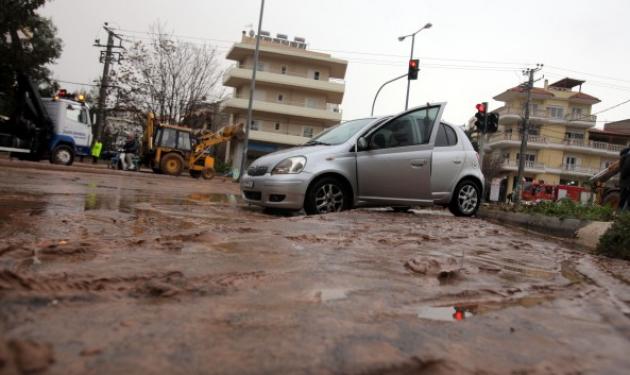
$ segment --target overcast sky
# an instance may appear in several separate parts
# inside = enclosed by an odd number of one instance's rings
[[[420,59],[421,75],[411,86],[410,106],[447,100],[446,119],[454,124],[463,124],[474,114],[476,102],[491,101],[491,109],[500,106],[492,97],[524,80],[521,70],[541,62],[546,65],[538,77],[544,76],[552,82],[566,76],[586,80],[582,90],[603,100],[593,108],[595,113],[630,99],[630,28],[628,24],[630,0],[509,1],[386,0],[378,1],[356,0],[266,0],[262,30],[306,38],[309,48],[326,52],[349,61],[346,79],[346,91],[342,106],[344,120],[369,115],[375,92],[383,82],[406,72],[411,40],[397,41],[398,36],[413,32],[429,21],[434,26],[417,34],[414,56]],[[99,50],[91,45],[96,37],[106,41],[106,34],[101,27],[105,21],[119,29],[144,32],[157,20],[164,21],[175,34],[200,38],[187,40],[198,43],[204,41],[216,45],[222,57],[232,43],[240,39],[241,31],[257,23],[260,0],[52,0],[40,12],[52,18],[64,43],[63,55],[52,68],[56,79],[77,82],[91,82],[103,68],[98,61]],[[395,113],[404,109],[406,81],[402,80],[384,88],[377,102],[375,114]],[[598,127],[605,122],[630,118],[630,102],[598,115]],[[129,37],[147,37],[143,34],[126,31]]]

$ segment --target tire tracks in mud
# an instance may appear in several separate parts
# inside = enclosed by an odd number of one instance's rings
[[[138,275],[111,277],[94,277],[90,275],[49,275],[21,274],[8,270],[2,270],[0,274],[0,295],[4,300],[30,298],[71,299],[85,293],[102,298],[136,298],[185,296],[224,295],[255,283],[269,276],[262,271],[242,272],[234,272],[187,277],[180,271],[155,272]]]

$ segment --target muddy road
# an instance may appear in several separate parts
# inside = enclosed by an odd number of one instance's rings
[[[383,210],[357,210],[323,216],[273,216],[241,203],[236,184],[218,179],[207,181],[128,172],[109,173],[77,168],[67,171],[33,169],[31,164],[4,161],[0,167],[0,373],[40,372],[54,374],[171,373],[179,374],[336,373],[396,374],[412,373],[627,374],[630,367],[630,272],[627,262],[596,258],[563,243],[475,219],[457,219],[443,211],[421,210],[409,215]]]

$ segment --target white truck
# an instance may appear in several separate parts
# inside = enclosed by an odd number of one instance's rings
[[[41,106],[41,114],[25,121],[13,121],[5,126],[0,126],[0,151],[7,151],[19,159],[38,160],[48,158],[51,163],[69,165],[73,163],[75,156],[89,156],[93,138],[92,129],[92,123],[89,108],[81,99],[79,95],[68,94],[65,90],[60,90],[59,94],[52,98],[40,98],[40,105],[31,105],[35,98],[31,97],[28,99],[29,103],[25,108]],[[38,122],[49,125],[40,127],[40,131],[28,132],[28,128]],[[21,122],[24,129],[20,129],[19,122]]]

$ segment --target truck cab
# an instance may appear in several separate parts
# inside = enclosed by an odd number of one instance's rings
[[[57,164],[71,165],[76,155],[82,156],[86,156],[90,155],[90,148],[93,140],[92,129],[92,123],[89,108],[86,104],[79,100],[73,100],[58,96],[51,98],[43,98],[42,101],[54,125],[53,134],[48,146],[50,154],[50,162]]]

